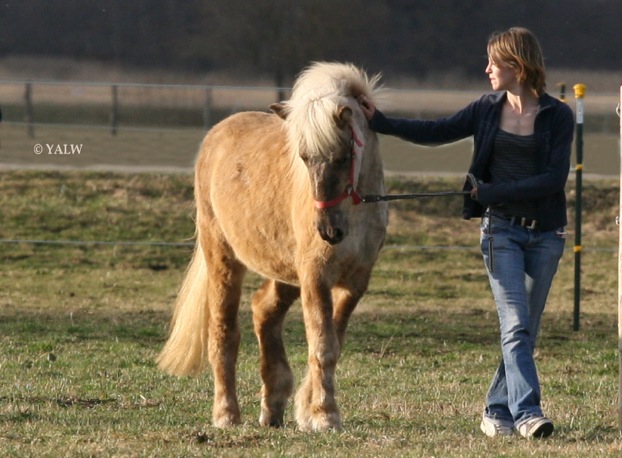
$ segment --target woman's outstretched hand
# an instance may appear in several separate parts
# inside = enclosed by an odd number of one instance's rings
[[[373,102],[363,95],[358,96],[358,102],[364,114],[368,121],[371,120],[375,112],[376,108]]]

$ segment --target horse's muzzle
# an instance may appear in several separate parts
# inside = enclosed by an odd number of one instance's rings
[[[336,209],[330,209],[326,210],[321,210],[317,212],[316,227],[322,239],[332,245],[337,244],[344,240],[348,233],[348,222],[343,212]]]
[[[322,239],[332,245],[338,244],[344,239],[347,234],[340,228],[318,228],[318,230]]]

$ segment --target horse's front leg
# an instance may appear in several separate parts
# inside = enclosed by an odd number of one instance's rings
[[[305,431],[316,431],[333,429],[341,430],[341,420],[335,397],[335,370],[340,352],[340,347],[333,320],[333,311],[331,293],[329,288],[323,285],[315,285],[305,287],[304,284],[301,291],[302,305],[308,349],[308,371],[305,379],[296,396],[296,419],[300,428]]]

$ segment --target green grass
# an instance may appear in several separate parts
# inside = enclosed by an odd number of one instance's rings
[[[190,246],[165,246],[0,244],[0,456],[272,456],[620,456],[622,441],[617,422],[617,228],[613,222],[618,203],[618,186],[614,181],[587,182],[583,198],[592,204],[585,211],[581,330],[572,332],[573,254],[569,249],[562,261],[544,319],[537,358],[547,414],[555,420],[557,433],[546,441],[527,441],[519,437],[491,441],[478,428],[485,392],[499,357],[497,320],[477,246],[478,224],[459,220],[460,198],[420,200],[392,204],[388,241],[373,274],[370,289],[353,316],[337,374],[338,399],[345,427],[344,433],[306,434],[297,430],[290,405],[286,413],[286,427],[278,431],[257,427],[259,382],[257,346],[253,332],[248,299],[261,280],[249,274],[241,308],[242,339],[238,381],[244,425],[223,431],[210,427],[212,384],[210,373],[196,378],[173,378],[158,371],[153,362],[165,339],[172,304],[191,253]],[[191,176],[184,175],[141,175],[75,172],[0,172],[0,239],[182,242],[193,236]],[[298,382],[306,369],[306,347],[299,305],[287,317],[285,336],[290,360]],[[387,182],[393,192],[456,188],[460,179],[392,179]],[[463,247],[459,249],[420,248],[420,245]]]

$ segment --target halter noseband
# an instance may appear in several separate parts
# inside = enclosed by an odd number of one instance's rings
[[[363,160],[357,156],[358,153],[362,155],[364,143],[357,137],[354,128],[351,129],[352,135],[352,155],[349,180],[345,190],[340,195],[333,199],[326,201],[315,200],[315,207],[319,209],[325,209],[333,207],[337,205],[349,197],[351,197],[354,205],[357,205],[363,201],[362,198],[355,189],[356,182],[358,181],[358,174],[361,170],[355,171],[357,160]]]

